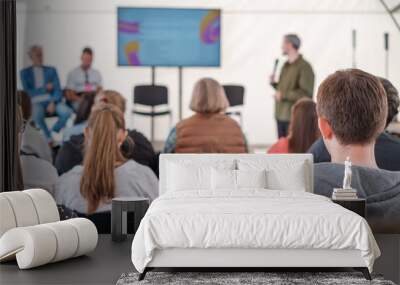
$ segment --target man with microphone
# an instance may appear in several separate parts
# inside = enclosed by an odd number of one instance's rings
[[[278,138],[288,136],[288,129],[290,121],[291,111],[292,106],[302,97],[307,97],[312,98],[314,86],[314,73],[311,66],[302,56],[299,52],[301,41],[297,35],[293,34],[288,34],[284,36],[282,47],[282,52],[288,59],[283,66],[278,81],[275,80],[275,76],[278,60],[275,61],[274,70],[270,78],[270,83],[276,91],[274,96],[275,102],[275,117],[277,122]]]

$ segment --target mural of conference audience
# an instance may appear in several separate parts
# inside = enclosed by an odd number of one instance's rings
[[[125,97],[116,91],[103,89],[103,79],[99,71],[93,68],[94,51],[89,48],[84,48],[81,55],[81,64],[68,74],[64,91],[61,85],[55,68],[44,64],[43,48],[35,44],[28,52],[32,65],[19,72],[23,89],[18,94],[21,112],[20,145],[21,168],[25,188],[39,187],[47,190],[54,195],[57,203],[81,214],[90,214],[110,211],[110,201],[113,197],[126,196],[140,196],[154,200],[158,195],[158,154],[148,139],[139,130],[127,128],[124,117],[127,108]],[[314,193],[331,197],[333,188],[341,187],[344,169],[343,162],[349,155],[353,164],[353,186],[357,191],[358,196],[366,199],[368,221],[375,232],[400,233],[400,140],[385,130],[397,114],[400,103],[398,91],[389,80],[376,77],[360,70],[353,69],[336,72],[323,81],[318,90],[316,102],[308,98],[300,99],[292,108],[288,135],[281,138],[268,149],[267,153],[313,153],[315,162]],[[194,111],[193,115],[180,121],[170,131],[163,148],[163,153],[247,153],[250,149],[240,126],[224,112],[230,106],[221,84],[212,78],[201,78],[193,87],[192,96],[189,108]],[[58,148],[55,138],[57,133],[61,134]],[[50,128],[49,117],[55,117],[55,122]]]

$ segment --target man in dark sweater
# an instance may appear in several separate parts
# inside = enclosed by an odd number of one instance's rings
[[[352,187],[357,190],[358,197],[366,198],[366,217],[374,232],[400,233],[400,172],[383,170],[379,169],[375,159],[375,141],[384,128],[387,120],[388,102],[384,89],[379,79],[361,70],[351,69],[352,70],[339,71],[329,76],[319,87],[317,98],[317,104],[318,122],[325,145],[331,155],[331,163],[319,163],[314,166],[314,193],[331,197],[333,188],[342,188],[344,169],[343,163],[348,156],[353,164],[352,170],[353,174]]]
[[[275,117],[277,122],[278,138],[287,136],[291,113],[292,106],[300,99],[304,97],[312,98],[314,86],[314,73],[311,66],[302,56],[299,51],[301,44],[300,38],[294,34],[289,34],[284,37],[282,48],[283,54],[289,58],[282,68],[279,79],[276,83],[275,78],[275,74],[271,75],[270,82],[272,86],[276,91],[274,96],[275,102]]]
[[[400,139],[384,131],[377,138],[375,146],[375,156],[378,167],[382,169],[393,171],[400,171]],[[388,114],[386,124],[386,128],[391,123],[398,113],[398,110],[400,103],[399,95],[397,90],[387,79],[379,78],[385,90],[388,102]],[[314,158],[314,163],[329,162],[331,161],[331,157],[325,146],[323,139],[320,138],[311,146],[308,152],[313,154]]]

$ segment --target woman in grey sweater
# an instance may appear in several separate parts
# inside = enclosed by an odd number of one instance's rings
[[[83,166],[77,166],[60,177],[55,189],[55,197],[57,204],[63,205],[73,210],[83,213],[89,214],[111,210],[111,199],[115,197],[145,197],[151,200],[155,199],[158,195],[158,181],[152,170],[145,166],[139,164],[132,160],[126,160],[123,155],[120,148],[123,143],[128,140],[123,113],[116,107],[109,104],[103,104],[93,110],[89,119],[87,128],[85,130],[85,143],[86,148]]]

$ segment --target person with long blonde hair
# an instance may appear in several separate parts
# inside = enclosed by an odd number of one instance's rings
[[[85,152],[83,166],[75,166],[73,169],[61,176],[57,185],[55,196],[57,203],[82,213],[90,214],[96,212],[111,211],[111,199],[115,197],[127,197],[131,196],[148,198],[153,201],[158,195],[158,181],[151,169],[132,160],[127,160],[121,150],[122,144],[128,140],[124,117],[120,109],[115,105],[101,103],[93,109],[84,133],[85,137]]]

